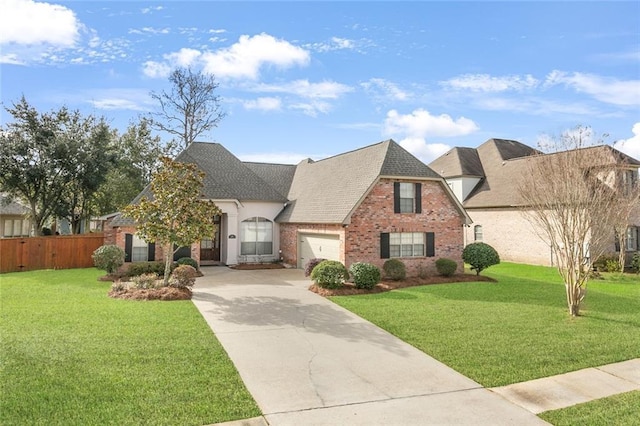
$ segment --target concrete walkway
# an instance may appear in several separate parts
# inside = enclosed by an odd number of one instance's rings
[[[472,424],[477,425],[538,425],[546,423],[526,409],[485,388],[365,320],[307,290],[310,283],[300,270],[235,271],[224,267],[202,268],[205,276],[198,279],[194,291],[193,301],[233,361],[248,389],[263,412],[264,419],[243,420],[234,424],[271,425],[382,425]]]

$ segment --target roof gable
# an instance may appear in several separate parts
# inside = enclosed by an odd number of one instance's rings
[[[477,150],[473,148],[461,147],[455,147],[429,164],[430,167],[445,178],[465,176],[480,177],[484,177],[484,171]]]

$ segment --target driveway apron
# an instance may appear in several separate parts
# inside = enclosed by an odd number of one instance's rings
[[[287,269],[275,270],[240,271],[222,267],[203,268],[204,276],[197,279],[192,300],[212,329],[234,363],[247,387],[271,425],[321,425],[360,424],[409,425],[440,424],[533,425],[546,423],[526,410],[510,402],[367,321],[308,290],[310,283],[300,270]]]

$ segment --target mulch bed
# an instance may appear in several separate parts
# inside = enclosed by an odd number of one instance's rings
[[[243,270],[250,270],[273,269],[283,269],[286,267],[279,263],[242,263],[244,264],[239,264],[231,266],[230,265],[230,269]]]
[[[326,289],[313,284],[309,288],[309,290],[320,295],[325,297],[332,296],[357,295],[364,294],[372,294],[390,291],[395,289],[427,285],[463,282],[497,282],[493,279],[485,276],[479,276],[468,274],[457,274],[450,277],[437,276],[422,278],[410,278],[400,281],[383,281],[378,284],[372,289],[358,289],[351,283],[346,283],[343,287],[336,289]]]
[[[165,301],[180,300],[190,300],[192,297],[192,291],[187,288],[163,287],[162,288],[152,289],[137,289],[113,290],[108,293],[109,297],[130,300],[161,300]]]

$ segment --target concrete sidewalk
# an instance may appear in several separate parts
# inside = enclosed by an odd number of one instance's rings
[[[372,324],[306,289],[310,283],[300,270],[235,271],[224,267],[203,268],[205,276],[198,279],[194,290],[193,301],[233,361],[247,387],[270,425],[421,425],[429,424],[522,425],[547,424],[524,408],[508,401]],[[236,423],[260,425],[261,418]]]

